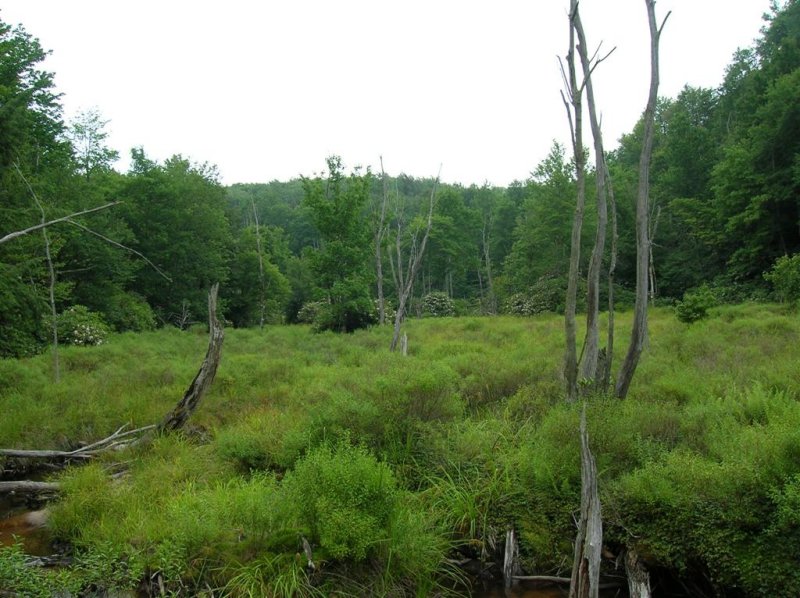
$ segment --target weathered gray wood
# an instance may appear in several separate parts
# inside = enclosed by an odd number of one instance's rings
[[[11,232],[0,238],[0,244],[4,243],[13,239],[59,223],[68,221],[75,217],[95,212],[109,208],[120,203],[115,201],[107,204],[73,213],[67,216],[51,220],[22,230]]]
[[[217,298],[219,283],[212,286],[208,296],[209,326],[209,343],[205,358],[198,372],[181,400],[158,426],[158,432],[169,432],[177,430],[183,427],[210,387],[214,379],[219,364],[224,336],[224,330],[217,317],[216,312]]]
[[[598,375],[599,339],[599,298],[600,274],[605,246],[607,221],[606,176],[595,176],[596,190],[597,220],[595,242],[590,259],[587,277],[587,308],[586,330],[580,366],[580,377],[597,383],[602,374]],[[577,38],[577,49],[584,77],[583,84],[585,88],[591,129],[594,145],[596,173],[606,172],[604,147],[601,126],[595,99],[592,78],[593,71],[609,54],[592,62],[588,54],[587,41],[577,6],[572,17],[572,22]]]
[[[127,431],[123,431],[128,425],[124,425],[107,437],[90,444],[71,451],[47,450],[5,449],[0,449],[0,456],[15,458],[62,460],[77,459],[88,459],[103,451],[120,445],[123,439],[154,429],[156,425],[151,425]]]
[[[602,553],[602,526],[601,507],[597,487],[597,473],[595,461],[589,447],[589,441],[586,423],[585,404],[581,413],[580,429],[581,447],[581,506],[574,552],[574,557],[569,596],[571,598],[599,598],[599,584],[600,564]]]
[[[655,0],[645,0],[649,23],[651,47],[651,75],[649,95],[643,118],[643,136],[638,175],[639,179],[636,204],[636,290],[633,327],[627,353],[617,378],[615,393],[618,398],[626,397],[647,337],[648,282],[650,245],[649,234],[649,175],[653,144],[655,124],[655,115],[659,83],[659,43],[666,17],[660,28],[656,25],[655,10]]]
[[[628,549],[625,554],[624,563],[628,580],[629,598],[651,598],[651,592],[649,574],[644,565],[639,558],[638,554],[635,549]]]
[[[578,392],[577,382],[578,376],[578,365],[576,343],[576,314],[581,235],[585,205],[585,195],[586,181],[584,148],[583,143],[582,88],[578,83],[575,59],[575,33],[572,20],[578,9],[578,0],[570,0],[569,48],[566,59],[567,71],[562,67],[562,74],[567,90],[568,100],[562,91],[562,99],[568,114],[576,173],[576,202],[572,228],[565,316],[565,343],[564,372],[567,400],[571,402],[577,400]]]
[[[515,576],[519,571],[518,560],[518,544],[514,528],[510,525],[506,532],[504,554],[503,575],[506,588],[510,588],[514,584]]]
[[[57,492],[60,487],[58,483],[50,482],[28,481],[0,481],[0,494],[9,493],[34,494]]]

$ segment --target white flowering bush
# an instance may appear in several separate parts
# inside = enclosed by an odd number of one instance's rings
[[[447,294],[440,292],[433,292],[424,296],[422,300],[422,307],[424,315],[434,317],[447,317],[455,315],[455,307],[452,299]]]
[[[57,319],[59,342],[66,344],[80,346],[94,346],[104,344],[108,340],[109,328],[98,313],[92,312],[82,305],[75,305],[62,312]]]

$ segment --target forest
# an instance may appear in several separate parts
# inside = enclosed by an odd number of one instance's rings
[[[320,156],[320,173],[287,181],[222,185],[216,167],[178,155],[159,163],[133,147],[127,172],[117,171],[102,112],[92,108],[67,122],[40,42],[21,25],[0,25],[0,596],[491,596],[509,561],[517,592],[548,583],[569,588],[584,484],[579,418],[583,409],[602,508],[601,596],[627,595],[625,555],[636,554],[656,596],[800,596],[800,231],[800,1],[772,5],[758,41],[734,54],[718,89],[685,87],[676,98],[657,97],[650,125],[646,116],[596,163],[582,142],[569,149],[557,143],[526,177],[505,187],[460,185],[346,164],[346,156]],[[601,328],[613,325],[612,294],[620,340],[602,359],[622,358],[637,317],[641,276],[647,277],[645,349],[629,390],[617,395],[564,373],[564,313],[598,310]],[[613,238],[597,257],[597,267],[613,273],[593,298],[591,273],[610,180],[613,184]],[[641,156],[651,142],[646,256],[636,239]],[[46,520],[19,534],[3,531],[34,513]],[[582,228],[575,229],[576,197],[585,190]],[[14,454],[27,448],[52,451],[43,466],[37,455]],[[13,483],[31,479],[33,493]]]

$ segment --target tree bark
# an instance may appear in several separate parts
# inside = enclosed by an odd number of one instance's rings
[[[181,400],[157,427],[159,432],[170,432],[182,428],[212,384],[219,364],[224,335],[224,331],[216,315],[216,306],[219,284],[215,283],[208,294],[209,342],[207,352],[204,360],[198,372]]]
[[[588,54],[587,43],[578,8],[576,7],[572,21],[577,37],[577,48],[581,63],[584,79],[590,123],[593,138],[596,168],[596,184],[597,224],[594,247],[591,255],[587,277],[587,308],[586,331],[580,367],[580,375],[582,379],[591,380],[597,386],[603,376],[598,370],[599,340],[599,298],[600,274],[605,247],[607,224],[607,209],[604,147],[600,122],[596,105],[592,80],[593,69],[606,57],[596,60],[593,65]]]
[[[639,180],[636,207],[636,292],[633,327],[627,353],[618,376],[615,391],[616,396],[620,398],[626,397],[647,337],[648,279],[649,254],[650,248],[648,236],[649,196],[649,174],[654,134],[654,126],[659,80],[659,41],[667,16],[661,26],[657,26],[655,16],[655,0],[645,0],[649,23],[651,46],[651,77],[648,101],[643,117],[643,140],[639,166]]]
[[[571,0],[569,20],[570,21],[569,46],[567,61],[568,74],[562,71],[570,101],[562,95],[569,119],[576,172],[576,205],[573,220],[565,314],[565,342],[564,372],[567,400],[573,402],[577,399],[578,393],[577,383],[578,377],[577,367],[576,326],[575,322],[580,255],[580,245],[585,203],[585,160],[583,148],[582,123],[582,89],[578,86],[575,62],[575,36],[573,20],[578,8],[578,0]]]
[[[590,450],[586,423],[585,404],[581,413],[580,431],[581,443],[581,508],[575,545],[574,559],[570,587],[569,598],[599,598],[599,578],[602,547],[602,526],[601,507],[597,487],[597,472],[594,458]]]
[[[395,352],[400,336],[400,327],[405,315],[406,305],[411,293],[412,287],[423,257],[432,225],[432,219],[436,195],[441,169],[435,180],[431,192],[425,232],[418,248],[416,241],[416,234],[412,240],[412,245],[405,272],[403,270],[401,239],[402,230],[398,222],[396,243],[397,263],[392,269],[395,273],[398,292],[398,305],[395,317],[393,335],[390,347],[391,352]]]
[[[629,598],[650,598],[651,592],[649,574],[644,565],[641,561],[635,549],[628,549],[625,554],[624,560],[626,573],[628,578]]]

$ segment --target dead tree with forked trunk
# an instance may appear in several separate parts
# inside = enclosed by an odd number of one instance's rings
[[[627,353],[617,378],[615,393],[618,398],[625,398],[628,391],[647,337],[648,280],[649,274],[650,243],[648,234],[649,230],[649,175],[654,135],[656,106],[659,82],[659,45],[661,33],[670,13],[669,12],[658,27],[655,15],[655,0],[645,0],[647,11],[650,34],[651,74],[648,101],[643,117],[643,138],[639,164],[636,209],[636,290],[633,327]]]
[[[433,213],[436,201],[436,194],[441,172],[441,167],[431,191],[425,228],[421,240],[419,238],[419,230],[411,230],[410,235],[410,246],[408,255],[404,256],[403,246],[404,226],[402,215],[402,208],[398,206],[395,238],[394,257],[390,251],[389,256],[398,296],[398,305],[395,315],[393,335],[389,350],[395,352],[400,338],[400,328],[405,315],[407,304],[410,297],[414,281],[422,261],[432,225]]]

